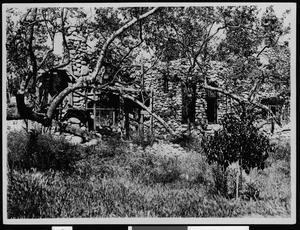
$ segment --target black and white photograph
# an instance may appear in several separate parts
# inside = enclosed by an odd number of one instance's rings
[[[34,223],[39,224],[75,223],[112,224],[200,224],[204,223],[251,224],[294,224],[296,220],[296,28],[296,3],[150,3],[62,3],[2,4],[2,109],[3,220],[8,224]]]

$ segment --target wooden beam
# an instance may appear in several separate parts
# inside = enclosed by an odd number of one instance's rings
[[[154,94],[153,90],[151,87],[151,91],[150,104],[150,110],[151,112],[150,125],[151,136],[153,137],[154,133],[153,124],[154,126],[153,115],[153,108]]]
[[[97,118],[96,113],[96,104],[95,102],[93,105],[93,110],[94,120],[94,124],[93,122],[94,128],[93,126],[95,132],[96,130],[96,122]],[[94,103],[95,101],[95,87],[93,90],[93,97]]]

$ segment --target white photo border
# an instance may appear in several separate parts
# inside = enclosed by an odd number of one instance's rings
[[[291,26],[291,114],[291,179],[292,183],[291,216],[290,218],[56,218],[34,219],[8,219],[7,216],[7,161],[7,149],[4,147],[7,146],[6,133],[6,86],[6,50],[5,46],[6,38],[6,8],[11,7],[63,7],[86,6],[87,3],[28,3],[2,4],[2,58],[2,98],[2,144],[3,160],[2,164],[3,168],[2,174],[3,188],[3,223],[10,225],[70,225],[80,225],[84,224],[93,225],[163,225],[167,224],[170,225],[218,225],[223,224],[238,225],[269,224],[273,225],[292,224],[296,224],[296,3],[280,3],[276,2],[256,3],[220,3],[180,3],[176,2],[158,3],[139,3],[88,3],[90,6],[107,7],[111,7],[150,6],[186,6],[223,5],[276,5],[281,4],[290,8],[293,19]]]

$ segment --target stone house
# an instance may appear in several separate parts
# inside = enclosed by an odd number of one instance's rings
[[[226,95],[212,91],[204,89],[200,86],[201,82],[188,87],[176,78],[180,77],[180,71],[177,71],[177,77],[175,73],[174,67],[180,69],[185,68],[184,65],[180,65],[177,59],[173,64],[173,76],[169,77],[168,73],[155,70],[148,74],[144,84],[154,92],[153,101],[154,106],[153,111],[162,117],[175,130],[179,130],[183,131],[187,129],[189,123],[196,131],[200,132],[205,130],[209,132],[219,128],[219,123],[225,114],[236,111],[236,101]],[[259,93],[258,97],[261,103],[268,106],[276,116],[280,119],[283,124],[289,122],[290,111],[289,102],[281,98],[280,94],[276,87],[271,86],[268,92]],[[222,63],[212,62],[213,67],[212,70],[208,72],[208,83],[212,86],[217,86],[222,87],[222,80],[217,76],[218,72],[222,72]],[[156,121],[154,125],[158,133],[164,133],[164,128]],[[269,114],[265,114],[263,118],[269,117]]]
[[[145,80],[145,85],[153,91],[153,102],[154,106],[153,111],[164,119],[174,130],[183,131],[187,130],[189,126],[199,132],[206,130],[207,131],[216,128],[219,121],[223,116],[225,114],[231,111],[233,102],[231,99],[216,92],[206,90],[200,87],[200,82],[191,86],[186,85],[177,79],[173,76],[169,77],[168,74],[157,71],[148,74],[148,76]],[[164,128],[158,122],[154,122],[154,129],[159,133],[164,133]],[[211,86],[217,86],[217,82],[211,81]]]
[[[170,77],[167,71],[163,72],[157,69],[151,69],[144,76],[140,63],[133,64],[135,71],[133,78],[140,79],[141,84],[136,87],[132,86],[132,90],[128,89],[133,96],[139,100],[142,96],[146,101],[147,106],[151,107],[152,111],[166,121],[174,130],[181,131],[187,130],[189,125],[197,131],[210,130],[214,129],[225,114],[233,110],[235,102],[230,98],[221,94],[203,89],[198,83],[191,86],[187,86],[179,80],[186,67],[184,60],[178,60],[173,63],[173,70],[177,68],[177,74]],[[69,95],[64,102],[70,105],[75,117],[74,108],[80,111],[88,111],[94,123],[88,125],[90,129],[97,130],[104,126],[120,127],[128,135],[130,129],[141,129],[150,131],[153,130],[158,134],[162,134],[166,133],[166,129],[148,113],[130,101],[126,99],[121,98],[119,92],[109,91],[76,92]],[[70,48],[71,60],[70,64],[66,69],[70,76],[70,84],[79,77],[88,75],[91,71],[89,64],[89,56],[93,51],[85,36],[75,31],[68,40]],[[282,113],[283,109],[283,105],[274,101],[272,102],[265,97],[263,103],[267,104],[272,109]],[[216,86],[220,83],[214,73],[209,73],[209,78],[211,86]],[[108,73],[104,72],[104,81],[109,81],[110,77]],[[69,79],[63,73],[64,79]],[[216,68],[221,68],[220,66],[216,65]]]

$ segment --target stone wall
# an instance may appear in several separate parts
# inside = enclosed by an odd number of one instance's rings
[[[163,118],[174,130],[180,128],[181,124],[182,114],[181,110],[182,106],[181,86],[180,83],[172,82],[168,82],[168,91],[164,91],[164,80],[162,75],[157,72],[153,71],[145,77],[145,87],[152,89],[153,93],[153,112]],[[154,129],[157,134],[165,133],[165,128],[158,122],[154,119]],[[151,125],[148,121],[146,125]]]
[[[158,72],[152,71],[145,79],[145,86],[153,90],[153,103],[154,107],[153,110],[156,114],[160,116],[175,130],[179,131],[183,131],[187,129],[187,124],[183,124],[182,119],[182,108],[183,104],[182,99],[182,92],[181,83],[178,81],[168,81],[168,89],[166,92],[164,89],[164,80],[163,75]],[[206,91],[198,85],[196,87],[196,94],[195,117],[195,124],[197,125],[197,129],[200,130],[206,127],[207,121],[206,112],[207,106],[206,95]],[[227,98],[218,96],[218,121],[225,114],[227,109],[226,102]],[[162,134],[167,133],[165,129],[159,122],[154,120],[154,129],[157,134]],[[148,121],[147,124],[151,124]]]
[[[181,84],[179,81],[175,82],[168,81],[168,91],[164,91],[164,79],[162,74],[158,72],[153,71],[149,73],[145,79],[145,86],[153,90],[154,98],[153,102],[154,106],[153,110],[156,114],[160,116],[175,130],[179,131],[183,131],[187,129],[187,124],[182,124],[182,93]],[[207,109],[207,97],[206,90],[201,87],[197,83],[196,90],[195,120],[196,127],[199,131],[206,128],[208,124],[206,111]],[[218,93],[217,100],[217,124],[225,114],[231,111],[232,101],[231,99]],[[157,134],[162,134],[166,133],[165,128],[158,122],[154,120],[154,129]],[[150,124],[149,122],[146,124]]]
[[[71,35],[71,36],[68,37],[68,44],[70,52],[71,64],[71,72],[72,70],[74,76],[78,77],[83,76],[87,76],[91,71],[91,70],[88,65],[89,57],[92,53],[92,46],[91,48],[87,39],[87,33],[83,33],[76,30],[74,30]]]

